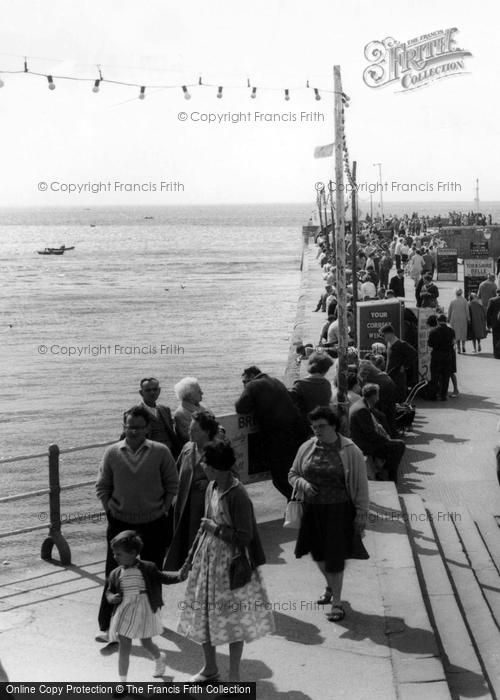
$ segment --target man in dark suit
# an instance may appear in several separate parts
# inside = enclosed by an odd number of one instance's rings
[[[244,370],[242,377],[244,388],[242,394],[235,404],[236,412],[240,414],[252,414],[257,424],[262,440],[266,462],[271,473],[274,487],[290,501],[292,489],[288,481],[288,475],[299,446],[311,436],[311,429],[294,404],[288,391],[282,382],[261,372],[259,368],[252,366]]]
[[[387,324],[381,328],[380,332],[384,339],[384,342],[387,348],[387,355],[386,372],[396,385],[397,389],[396,400],[400,402],[405,400],[407,393],[407,372],[412,372],[418,356],[417,352],[414,347],[407,342],[398,338],[391,324]]]
[[[364,454],[385,460],[385,468],[388,472],[390,479],[397,483],[397,475],[398,467],[405,450],[405,443],[401,440],[391,439],[389,435],[389,427],[382,412],[378,411],[375,406],[379,398],[379,388],[376,384],[368,383],[363,386],[362,393],[362,398],[352,405],[349,412],[349,425],[351,438]]]
[[[143,400],[142,404],[150,415],[149,434],[149,439],[163,444],[167,446],[176,460],[181,448],[181,444],[176,434],[170,408],[161,404],[157,403],[161,390],[160,383],[155,377],[141,379],[139,392]]]
[[[405,297],[404,278],[404,269],[398,269],[396,275],[392,277],[389,283],[389,287],[394,293],[396,297]]]
[[[492,332],[493,354],[496,359],[500,359],[500,289],[497,289],[496,293],[496,297],[493,297],[489,300],[486,312],[486,320],[488,328],[491,328]]]
[[[452,370],[453,350],[455,338],[455,333],[446,323],[446,316],[442,314],[438,318],[438,326],[431,329],[428,339],[428,345],[432,348],[430,365],[431,375],[431,380],[428,387],[428,396],[429,400],[436,400],[436,396],[439,390],[439,397],[441,401],[446,401],[449,382]]]

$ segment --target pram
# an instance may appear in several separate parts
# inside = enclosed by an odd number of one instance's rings
[[[416,397],[420,390],[422,390],[427,384],[426,379],[419,382],[412,388],[404,402],[396,404],[395,421],[395,425],[398,430],[404,433],[411,428],[415,418],[416,410],[415,405],[412,403]]]

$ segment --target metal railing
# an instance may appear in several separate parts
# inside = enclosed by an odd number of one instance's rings
[[[57,444],[51,444],[48,449],[48,453],[41,453],[0,459],[0,465],[40,458],[48,456],[49,486],[48,488],[31,491],[0,498],[0,504],[12,502],[38,496],[49,495],[49,510],[50,514],[48,534],[41,546],[41,558],[48,561],[52,561],[52,551],[54,546],[58,549],[61,565],[71,565],[71,550],[62,533],[61,524],[60,491],[67,491],[90,486],[95,484],[96,478],[63,486],[60,485],[60,455],[72,453],[97,448],[107,447],[117,441],[109,441],[104,443],[99,443],[78,447],[68,448],[61,451]],[[47,524],[42,524],[0,533],[0,538],[24,534],[47,528]]]
[[[116,443],[116,440],[63,449],[61,450],[57,444],[51,444],[47,452],[0,459],[0,465],[48,457],[49,487],[0,498],[0,504],[18,501],[38,496],[49,495],[49,532],[41,546],[41,558],[48,561],[52,561],[52,551],[54,546],[58,549],[61,565],[71,565],[71,550],[61,531],[61,525],[60,492],[96,485],[96,478],[60,486],[60,455],[74,453],[99,448],[104,448]],[[248,436],[256,431],[256,426],[251,416],[231,414],[217,415],[217,419],[225,431],[226,436],[231,442],[236,453],[240,469],[240,477],[244,483],[259,478],[266,477],[266,472],[260,471],[256,473],[249,474],[249,451]],[[47,523],[4,532],[0,532],[0,539],[32,532],[47,528]],[[92,514],[101,517],[105,515],[104,511]],[[64,522],[76,522],[70,520]]]

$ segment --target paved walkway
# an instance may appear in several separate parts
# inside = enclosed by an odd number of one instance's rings
[[[342,624],[328,624],[323,610],[314,604],[322,588],[322,579],[310,559],[296,560],[293,553],[295,533],[282,529],[283,501],[267,481],[248,487],[255,504],[268,560],[263,570],[276,618],[276,634],[245,646],[242,669],[245,680],[258,680],[258,698],[300,700],[327,698],[363,700],[427,697],[431,700],[449,697],[436,644],[419,589],[412,556],[395,489],[391,484],[370,483],[371,515],[365,544],[371,555],[369,562],[349,562],[344,587],[347,615]],[[93,526],[96,538],[73,549],[74,567],[63,568],[35,559],[25,568],[13,570],[3,566],[0,584],[0,659],[12,681],[39,680],[112,681],[117,679],[117,650],[94,643],[97,608],[103,582],[104,544],[103,526]],[[401,491],[439,499],[448,506],[471,502],[500,513],[493,455],[500,400],[499,364],[491,358],[489,338],[482,356],[459,356],[459,381],[462,397],[446,404],[419,404],[415,436],[409,437]],[[164,632],[158,643],[167,651],[168,665],[165,680],[185,680],[201,667],[201,647],[176,634],[176,622],[183,598],[183,585],[165,587]],[[303,340],[316,342],[324,315],[313,313],[322,284],[320,270],[312,259],[304,287],[306,314],[301,330]],[[152,663],[138,646],[134,646],[129,675],[130,681],[151,680]],[[220,663],[223,680],[227,675],[227,648],[221,648]],[[34,550],[38,550],[41,535],[35,535]],[[438,285],[449,293],[450,284]]]

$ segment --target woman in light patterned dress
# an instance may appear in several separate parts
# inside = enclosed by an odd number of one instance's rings
[[[216,646],[229,643],[230,668],[229,681],[240,681],[240,662],[244,644],[274,631],[274,622],[268,597],[258,568],[265,560],[257,529],[252,503],[244,487],[231,471],[235,461],[234,450],[227,441],[218,439],[206,444],[204,455],[204,467],[210,483],[206,493],[205,516],[201,521],[200,534],[194,554],[187,584],[185,599],[178,626],[178,632],[202,645],[205,663],[201,671],[192,678],[191,682],[204,682],[217,680],[219,676],[216,655]],[[233,557],[241,550],[245,551],[251,566],[248,582],[240,587],[231,589],[230,568]]]
[[[133,639],[139,638],[143,647],[148,651],[155,660],[154,677],[163,676],[166,666],[166,657],[151,640],[153,636],[159,635],[164,631],[159,610],[162,606],[161,583],[176,583],[180,581],[179,572],[168,572],[160,571],[153,562],[143,561],[138,558],[144,543],[134,530],[124,530],[111,541],[113,554],[119,566],[112,571],[107,579],[106,596],[109,603],[116,606],[112,615],[109,633],[110,641],[119,641],[119,652],[118,667],[120,682],[126,682]]]

